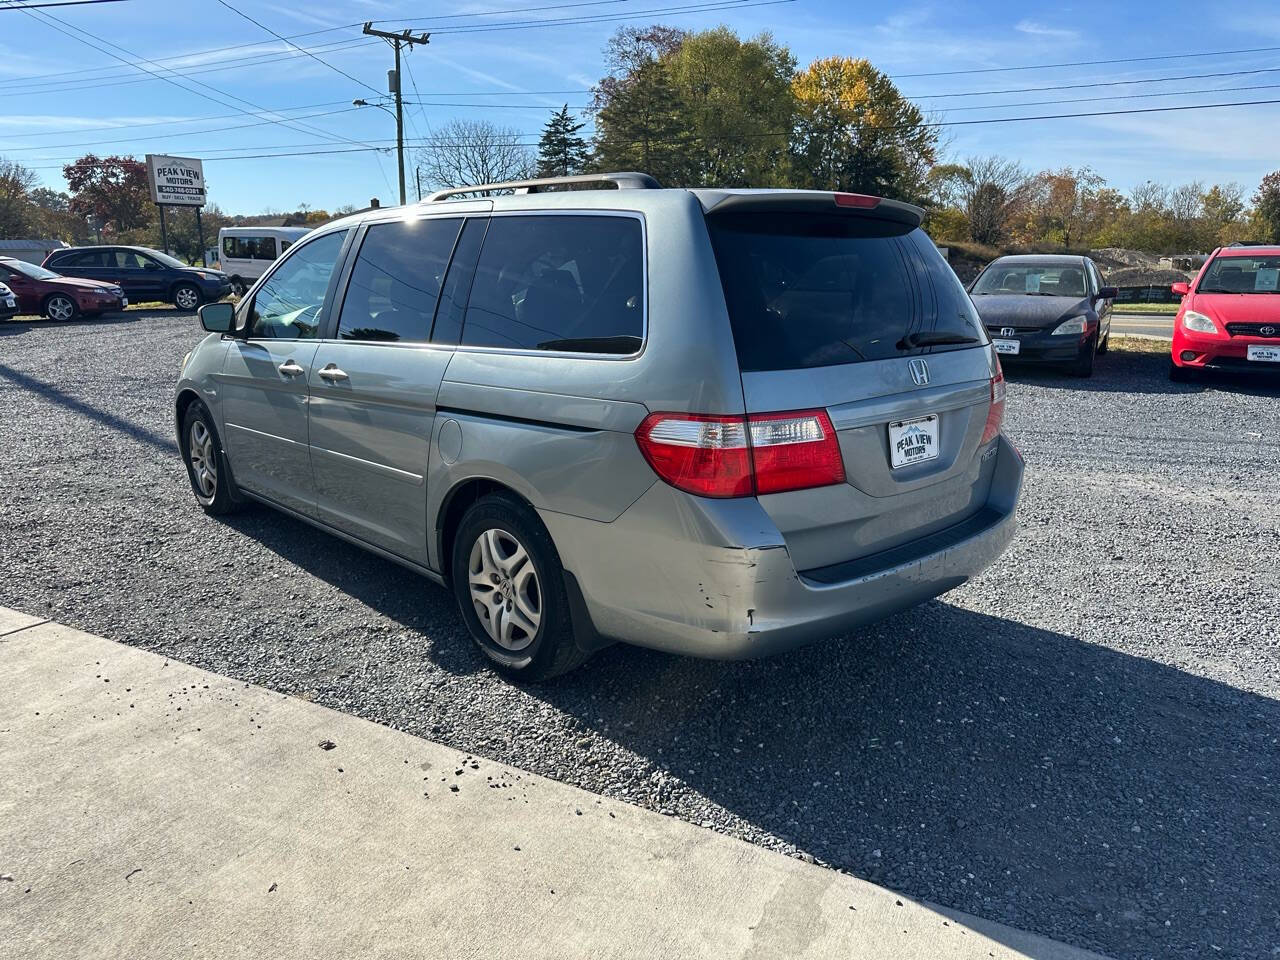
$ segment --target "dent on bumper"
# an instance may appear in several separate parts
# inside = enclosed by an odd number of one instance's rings
[[[1002,437],[997,448],[998,461],[987,508],[991,523],[934,551],[898,563],[886,553],[886,566],[842,582],[822,583],[804,578],[795,568],[781,535],[755,499],[714,501],[688,496],[658,482],[612,524],[547,512],[542,514],[566,566],[577,577],[595,630],[609,638],[672,652],[712,658],[733,659],[766,656],[819,640],[879,619],[953,589],[984,570],[1002,554],[1015,532],[1014,511],[1024,469],[1018,452]]]

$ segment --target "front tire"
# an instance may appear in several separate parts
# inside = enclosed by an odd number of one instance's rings
[[[79,313],[79,307],[72,298],[63,294],[53,294],[45,300],[43,312],[48,319],[61,322],[67,322],[75,319]]]
[[[174,306],[183,311],[194,311],[200,306],[202,299],[199,289],[195,285],[183,283],[175,287],[172,294],[172,301]]]
[[[1096,337],[1090,340],[1086,353],[1077,360],[1071,369],[1072,375],[1079,378],[1088,378],[1093,375],[1096,356],[1098,352],[1098,342]]]
[[[202,510],[212,515],[226,515],[241,506],[231,484],[225,456],[222,450],[210,412],[201,402],[195,401],[188,407],[183,419],[182,434],[182,453],[193,492]]]
[[[535,513],[513,497],[494,493],[479,500],[466,511],[453,538],[451,565],[452,586],[463,618],[475,643],[498,671],[512,678],[539,681],[567,673],[589,657],[575,643],[563,569],[552,539]]]

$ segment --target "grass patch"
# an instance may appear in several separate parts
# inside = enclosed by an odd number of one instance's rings
[[[1179,308],[1179,304],[1139,303],[1129,303],[1123,304],[1113,302],[1113,312],[1119,314],[1134,314],[1164,316],[1175,316]]]
[[[1171,350],[1169,340],[1135,337],[1128,337],[1112,335],[1109,340],[1109,352],[1125,352],[1169,355]]]

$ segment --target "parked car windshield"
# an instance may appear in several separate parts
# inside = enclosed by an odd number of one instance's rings
[[[61,275],[36,265],[22,261],[8,261],[3,265],[14,271],[22,274],[31,279],[38,280],[46,280],[59,279]]]
[[[1260,256],[1256,257],[1240,256],[1223,257],[1219,256],[1210,263],[1197,289],[1199,293],[1272,294],[1279,292],[1277,280],[1280,276],[1280,256]]]
[[[747,371],[797,369],[913,355],[926,343],[911,343],[908,335],[936,335],[930,349],[955,349],[987,342],[971,301],[949,266],[922,232],[900,223],[868,217],[758,214],[715,215],[708,220],[741,368]]]
[[[1082,266],[1041,265],[1033,264],[1003,264],[997,261],[987,267],[975,283],[972,291],[973,295],[1006,295],[1051,296],[1081,298],[1086,295],[1084,270]]]

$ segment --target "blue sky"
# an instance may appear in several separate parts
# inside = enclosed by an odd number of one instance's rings
[[[932,77],[909,74],[1280,46],[1280,7],[1240,1],[1214,9],[1199,3],[1085,3],[1057,6],[1005,2],[880,4],[811,0],[680,15],[641,12],[699,0],[616,0],[522,13],[558,0],[452,0],[417,4],[394,0],[291,4],[286,0],[228,0],[269,29],[307,47],[353,80],[299,53],[215,0],[194,5],[128,0],[31,12],[0,11],[0,155],[36,167],[48,185],[63,188],[59,165],[86,152],[164,153],[205,158],[211,199],[226,211],[247,214],[308,204],[317,209],[395,199],[395,154],[349,151],[353,143],[393,143],[394,121],[379,109],[351,107],[351,100],[385,90],[391,50],[350,25],[368,19],[433,31],[431,44],[406,56],[405,96],[433,103],[408,110],[407,136],[424,136],[453,117],[481,117],[536,136],[552,107],[587,105],[587,89],[601,73],[603,45],[620,22],[664,22],[692,30],[725,23],[744,36],[768,29],[804,63],[832,54],[864,56],[897,78],[900,89],[944,121],[1244,100],[1280,100],[1280,51]],[[1280,165],[1280,104],[1216,110],[946,127],[948,158],[999,152],[1033,168],[1090,165],[1122,190],[1146,180],[1240,181],[1251,193],[1262,175]],[[478,32],[467,28],[572,16],[631,19]],[[976,92],[1188,76],[1188,80],[982,95]],[[248,104],[288,112],[294,128],[263,121]],[[176,83],[156,79],[111,57],[149,60],[148,70],[169,75]],[[291,157],[217,160],[222,154],[302,153]]]

